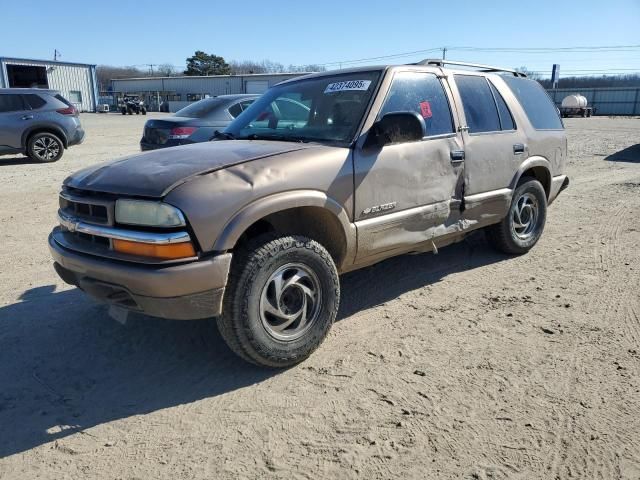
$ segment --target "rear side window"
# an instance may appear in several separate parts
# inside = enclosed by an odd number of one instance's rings
[[[419,114],[425,121],[427,136],[432,136],[453,133],[453,126],[450,106],[440,81],[434,74],[418,72],[399,72],[395,76],[379,116],[393,112],[414,112]]]
[[[28,106],[32,109],[34,110],[40,108],[46,104],[45,100],[39,96],[35,94],[25,94],[27,95],[23,95],[23,99]]]
[[[11,112],[25,110],[26,108],[20,95],[14,94],[0,94],[0,112]]]
[[[505,76],[504,80],[511,89],[523,108],[534,128],[543,130],[548,129],[552,130],[563,129],[561,120],[555,106],[541,85],[536,81],[520,77],[509,76]]]
[[[513,120],[512,116],[505,101],[494,85],[489,80],[490,87],[493,94],[498,108],[499,118],[502,130],[515,130],[515,124]]]
[[[495,101],[487,80],[481,76],[455,75],[455,81],[459,90],[463,105],[469,133],[474,133],[493,132],[501,130],[500,121]]]
[[[238,103],[231,105],[228,109],[229,113],[235,118],[242,113],[242,107],[240,103]]]

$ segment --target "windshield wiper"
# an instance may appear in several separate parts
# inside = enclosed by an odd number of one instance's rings
[[[216,130],[210,140],[215,139],[235,140],[236,138],[233,134]]]

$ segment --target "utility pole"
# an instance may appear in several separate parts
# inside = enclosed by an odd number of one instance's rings
[[[446,55],[447,47],[443,47],[442,50],[442,60],[446,60]]]
[[[147,64],[150,68],[150,72],[152,77],[154,73],[153,71],[153,67],[158,65],[156,64]]]
[[[61,56],[59,51],[56,50],[58,49],[54,49],[54,61],[57,61],[59,55],[60,56]]]

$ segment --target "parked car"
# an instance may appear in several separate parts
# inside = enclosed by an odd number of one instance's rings
[[[288,367],[306,358],[324,340],[336,316],[340,299],[339,274],[401,254],[433,251],[460,240],[473,231],[484,228],[493,247],[509,254],[525,254],[537,243],[545,226],[547,207],[570,182],[564,172],[567,159],[567,138],[556,108],[541,86],[518,72],[464,63],[466,69],[447,68],[454,62],[426,61],[413,65],[360,68],[314,74],[281,83],[266,92],[230,124],[217,141],[155,152],[90,167],[66,178],[60,197],[59,223],[48,239],[59,277],[109,305],[120,316],[128,309],[166,318],[192,319],[216,316],[220,332],[233,351],[250,362],[273,367]],[[296,107],[274,109],[274,104],[284,99]],[[300,105],[305,105],[306,118],[302,119]]]
[[[51,90],[13,88],[0,89],[0,155],[11,154],[25,154],[37,162],[53,162],[59,160],[63,155],[65,149],[83,141],[85,133],[81,125],[77,109],[56,91]]]
[[[142,151],[208,141],[212,138],[216,130],[223,130],[260,95],[243,95],[224,95],[201,100],[187,106],[180,110],[172,116],[167,118],[148,120],[145,124],[143,136],[140,142],[140,146]]]

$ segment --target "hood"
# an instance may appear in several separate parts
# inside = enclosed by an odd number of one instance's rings
[[[166,195],[169,191],[193,177],[249,161],[309,148],[313,145],[287,142],[231,140],[208,142],[169,148],[134,155],[110,162],[98,164],[79,171],[66,178],[63,184],[67,187],[107,193],[160,198]]]

